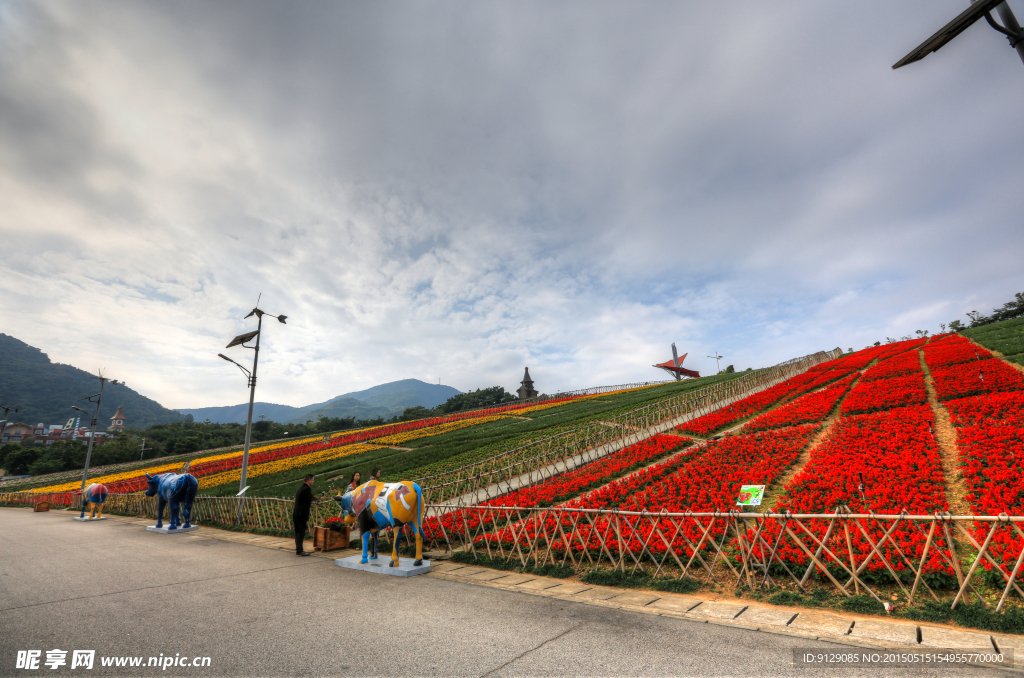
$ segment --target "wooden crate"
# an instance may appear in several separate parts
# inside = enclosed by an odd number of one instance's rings
[[[42,512],[50,510],[50,502],[46,501],[35,503],[33,508],[34,512]]]
[[[338,530],[331,530],[328,528],[318,526],[313,528],[313,537],[314,549],[323,552],[348,548],[350,536],[349,531],[349,527],[347,525]]]

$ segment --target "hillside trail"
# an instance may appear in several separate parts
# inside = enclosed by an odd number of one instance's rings
[[[944,481],[944,489],[950,512],[954,515],[968,515],[972,512],[966,499],[967,488],[959,467],[959,451],[956,443],[957,435],[946,407],[938,400],[929,366],[924,359],[923,351],[918,350],[921,368],[925,376],[925,384],[928,404],[932,411],[935,422],[935,438],[939,449]]]
[[[758,509],[757,513],[764,513],[770,510],[774,511],[786,488],[797,474],[808,464],[816,450],[827,437],[840,417],[841,407],[846,398],[859,381],[859,376],[848,388],[846,393],[836,404],[833,410],[825,420],[820,431],[814,435],[809,443],[786,472],[767,488],[761,505]],[[867,368],[860,371],[862,375]]]

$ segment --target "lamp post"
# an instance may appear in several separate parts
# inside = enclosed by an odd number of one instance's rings
[[[262,324],[262,317],[266,315],[278,319],[280,323],[285,324],[287,316],[283,315],[276,316],[266,313],[258,308],[254,308],[245,318],[255,315],[258,319],[258,325],[257,330],[236,336],[225,348],[231,348],[238,345],[254,350],[252,372],[224,354],[217,354],[223,359],[234,364],[246,374],[250,390],[250,398],[247,419],[242,463],[238,496],[243,497],[246,489],[248,458],[250,449],[252,420],[256,382],[256,376]],[[246,346],[245,344],[255,338],[256,342],[255,346]],[[241,502],[238,510],[241,512]]]
[[[84,512],[86,507],[85,498],[85,493],[87,476],[91,459],[91,454],[96,436],[97,426],[103,391],[105,384],[108,380],[100,371],[97,377],[101,384],[101,388],[99,393],[79,399],[79,401],[96,402],[95,414],[91,418],[92,433],[91,433],[87,449],[87,455],[84,468],[81,487],[82,503],[80,518],[84,519]],[[88,412],[76,406],[72,406],[71,408],[89,416]],[[120,383],[116,380],[110,380],[114,386]]]
[[[4,418],[0,427],[0,445],[4,444],[3,443],[3,435],[5,431],[8,421],[8,415],[12,408],[15,413],[19,413],[19,410],[15,408],[16,403],[11,404],[3,407],[4,413]]]

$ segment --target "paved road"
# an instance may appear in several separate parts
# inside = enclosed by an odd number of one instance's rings
[[[852,651],[837,645],[599,607],[464,584],[433,576],[403,579],[343,570],[324,557],[298,558],[289,553],[190,534],[166,536],[147,532],[138,525],[111,520],[89,524],[76,523],[65,512],[35,513],[22,509],[0,509],[0,676],[23,675],[307,676],[311,675],[464,676],[564,675],[595,676],[729,675],[874,676],[875,670],[824,671],[792,667],[792,647]],[[95,669],[15,670],[17,650],[55,650],[95,649],[97,657]],[[100,668],[99,656],[160,656],[210,656],[209,668]],[[996,674],[979,669],[966,669],[956,675]],[[923,675],[914,670],[886,675]]]

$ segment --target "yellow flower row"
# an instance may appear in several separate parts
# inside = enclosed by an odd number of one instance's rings
[[[173,470],[180,469],[183,462],[178,462],[173,464],[167,464],[153,467],[142,470],[135,470],[93,478],[87,480],[87,485],[94,483],[100,483],[105,484],[139,476],[145,473],[155,474]],[[81,480],[28,490],[29,493],[48,492],[64,492],[81,489]]]
[[[368,443],[354,444],[275,461],[268,462],[250,467],[247,478],[313,465],[325,461],[343,457],[358,453],[423,437],[427,437],[505,418],[504,414],[450,422],[374,439],[372,444]],[[199,489],[205,489],[240,480],[240,468],[204,477],[199,479]]]
[[[338,458],[367,449],[374,449],[374,445],[395,445],[412,440],[441,434],[513,416],[547,409],[584,400],[652,387],[647,386],[592,395],[554,403],[540,404],[511,411],[507,413],[454,421],[373,439],[373,444],[358,450],[353,449],[359,445],[320,451],[316,453],[261,464],[250,467],[249,476],[278,471],[269,470],[254,474],[254,470],[276,464],[291,463],[285,468],[293,468],[319,462],[312,460],[314,455],[329,454],[323,459]],[[174,463],[138,470],[106,475],[91,479],[90,483],[111,483],[139,476],[145,473],[153,474],[176,470],[181,467],[182,463]],[[271,450],[302,444],[321,439],[321,435],[295,440],[283,441],[250,449],[250,455]],[[233,474],[233,480],[240,480],[240,469],[204,477],[200,482],[200,488],[216,486],[232,480],[228,479],[212,481],[216,478]],[[29,492],[58,492],[74,490],[80,488],[80,480],[33,489]],[[199,458],[191,462],[197,465],[203,463],[241,456],[242,450]],[[351,431],[344,431],[333,434],[330,438],[383,428],[390,424]],[[340,449],[353,450],[336,456],[332,454]]]
[[[373,439],[374,444],[381,445],[395,445],[412,440],[436,435],[507,418],[509,415],[499,414],[442,423],[437,425],[394,434]]]
[[[453,421],[423,428],[375,438],[372,443],[364,443],[326,450],[291,458],[273,461],[250,467],[247,477],[253,477],[313,465],[320,462],[343,457],[384,446],[395,445],[421,438],[428,437],[507,418],[510,414],[497,414],[476,418]],[[205,477],[200,479],[200,490],[240,480],[240,470],[237,469]],[[625,389],[623,390],[586,396],[568,401],[538,405],[514,411],[515,414],[546,409],[573,402],[638,389]],[[346,431],[332,436],[349,435],[353,431]]]
[[[364,443],[337,447],[307,454],[268,462],[249,467],[247,474],[247,479],[316,464],[321,462],[344,457],[378,448],[378,446]],[[206,489],[228,483],[240,481],[240,469],[236,469],[199,478],[199,489]]]
[[[560,406],[597,398],[650,388],[655,385],[649,385],[647,386],[639,387],[632,389],[624,389],[578,397],[571,400],[540,404],[513,411],[513,414],[517,415],[527,413],[544,410]]]
[[[140,476],[146,473],[155,474],[180,469],[185,462],[178,462],[153,467],[106,475],[89,479],[88,483],[97,483],[106,484]],[[282,442],[250,449],[250,455],[266,451],[305,443],[322,439],[321,435],[298,440]],[[42,492],[63,492],[79,489],[81,485],[81,480],[33,489],[29,491],[33,493]],[[194,459],[191,463],[197,465],[203,463],[241,456],[243,451],[231,452]]]

